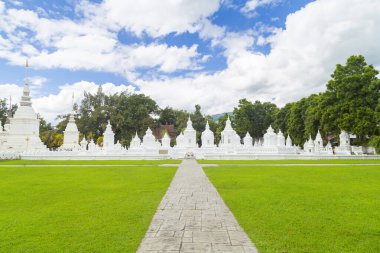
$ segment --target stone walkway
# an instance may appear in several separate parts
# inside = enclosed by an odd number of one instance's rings
[[[231,212],[225,204],[218,193],[215,188],[208,179],[201,167],[195,160],[184,160],[180,166],[156,212],[148,230],[138,250],[139,253],[147,253],[192,252],[196,253],[209,252],[220,252],[243,253],[258,252],[246,234],[239,225]]]

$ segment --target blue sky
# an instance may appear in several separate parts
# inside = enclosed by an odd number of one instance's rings
[[[206,113],[214,114],[232,110],[239,99],[245,97],[252,100],[272,101],[280,106],[315,92],[322,91],[336,63],[341,63],[352,54],[364,54],[373,65],[379,66],[379,49],[371,42],[359,42],[352,34],[368,40],[376,40],[374,33],[378,32],[379,22],[376,13],[380,9],[378,1],[338,0],[207,0],[150,1],[112,0],[59,0],[48,1],[26,0],[22,1],[0,0],[0,97],[14,97],[17,102],[24,77],[24,61],[28,58],[30,62],[30,75],[35,110],[50,121],[54,121],[55,115],[69,111],[68,94],[74,92],[78,103],[83,96],[83,91],[95,92],[99,85],[104,85],[106,92],[112,93],[126,90],[145,93],[155,99],[161,107],[170,106],[191,110],[199,102]]]

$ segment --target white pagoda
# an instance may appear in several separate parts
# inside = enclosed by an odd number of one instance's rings
[[[335,151],[337,154],[346,155],[351,155],[352,149],[350,143],[350,136],[345,130],[341,131],[341,132],[339,136],[339,147],[337,147],[336,146]]]
[[[168,148],[170,148],[170,140],[171,142],[169,135],[166,133],[165,133],[161,141],[162,148],[170,149]]]
[[[264,139],[263,146],[266,147],[277,147],[278,143],[277,136],[272,127],[270,125],[263,137]]]
[[[214,138],[214,134],[210,129],[209,122],[207,121],[205,130],[204,133],[203,131],[201,136],[202,144],[201,148],[215,148],[216,146],[214,142],[215,142]]]
[[[229,117],[229,115],[224,129],[221,133],[221,139],[219,145],[220,148],[232,148],[241,147],[241,143],[239,135],[238,135],[232,127],[231,122]]]
[[[64,140],[62,145],[59,150],[62,150],[73,151],[81,149],[80,145],[79,144],[79,132],[77,126],[75,122],[74,113],[74,111],[72,111],[69,117],[69,120],[67,125],[64,131]]]
[[[107,151],[111,151],[116,149],[115,144],[115,135],[112,129],[112,127],[110,123],[110,121],[109,120],[105,131],[103,135],[103,150]]]
[[[16,111],[14,116],[9,118],[9,122],[3,131],[1,131],[0,140],[0,150],[15,151],[33,151],[31,152],[39,151],[43,151],[47,150],[46,146],[42,142],[39,136],[39,129],[40,121],[37,116],[32,106],[29,85],[27,76],[28,62],[26,62],[26,75],[25,82],[21,99],[20,104]]]
[[[243,142],[244,148],[249,149],[253,147],[253,139],[249,133],[250,132],[247,132],[245,138],[244,136]]]
[[[193,127],[192,122],[190,116],[189,117],[187,122],[187,126],[183,133],[184,139],[184,143],[182,143],[182,146],[186,148],[194,148],[198,147],[197,143],[196,142],[196,131]]]

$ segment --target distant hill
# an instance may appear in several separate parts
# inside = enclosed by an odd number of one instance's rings
[[[212,115],[211,116],[213,120],[213,121],[218,122],[219,118],[223,116],[227,113],[227,114],[232,115],[232,112],[225,112],[221,113]]]

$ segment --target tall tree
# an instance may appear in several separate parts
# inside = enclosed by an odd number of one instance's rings
[[[324,109],[321,121],[325,131],[337,135],[341,129],[356,134],[358,143],[366,142],[368,136],[379,135],[379,112],[377,109],[379,101],[380,80],[376,77],[379,73],[373,66],[366,63],[363,56],[359,55],[349,57],[345,65],[338,64],[327,85],[327,90],[325,94]]]
[[[0,128],[5,124],[6,120],[9,116],[9,115],[13,116],[18,107],[17,104],[13,104],[10,109],[8,104],[7,106],[7,99],[0,99]]]
[[[195,104],[195,111],[191,116],[191,121],[192,119],[194,129],[197,131],[196,134],[196,140],[199,145],[201,145],[201,134],[205,129],[206,124],[206,120],[204,116],[202,115],[201,110],[201,106],[197,104],[196,106]]]
[[[279,110],[275,104],[268,102],[264,102],[256,101],[253,103],[245,99],[241,99],[237,108],[234,108],[233,114],[234,124],[235,129],[242,138],[248,131],[253,138],[259,138],[263,136],[269,126],[274,123],[277,114]]]

